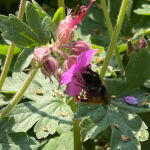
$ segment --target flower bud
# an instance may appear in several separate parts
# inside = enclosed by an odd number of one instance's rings
[[[68,58],[64,63],[64,69],[66,70],[70,69],[72,65],[76,63],[77,59],[77,56],[73,55],[69,56]]]
[[[56,77],[58,69],[58,64],[56,60],[57,59],[52,58],[54,57],[50,57],[45,61],[44,61],[42,69],[43,74],[47,77],[51,77],[49,76],[54,75]]]
[[[130,53],[134,51],[139,52],[142,48],[146,48],[147,46],[147,42],[145,38],[143,37],[142,37],[134,44],[132,44],[130,40],[128,43],[128,55],[132,54]]]
[[[141,37],[137,42],[135,45],[137,48],[141,49],[142,48],[146,48],[147,44],[147,42],[145,38],[143,37]]]
[[[42,63],[47,60],[50,55],[50,52],[48,47],[37,47],[36,49],[35,47],[34,53],[34,57],[37,62],[41,62]]]
[[[67,45],[63,47],[71,48],[69,49],[76,55],[80,55],[82,52],[92,49],[91,44],[88,43],[83,41],[75,41],[77,42],[72,42],[74,43],[70,46],[68,45],[67,47]]]
[[[71,15],[67,15],[69,16],[66,16],[66,18],[60,22],[58,29],[56,33],[58,42],[62,44],[60,45],[64,44],[68,44],[72,41],[74,34],[74,29],[77,28],[72,26],[73,19]]]

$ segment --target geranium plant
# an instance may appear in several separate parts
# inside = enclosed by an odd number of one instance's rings
[[[121,150],[135,150],[146,149],[146,145],[150,145],[147,141],[149,137],[149,121],[148,117],[150,110],[150,84],[149,80],[150,76],[149,23],[148,19],[150,14],[149,9],[149,5],[144,1],[137,0],[138,2],[125,0],[108,1],[107,3],[103,0],[101,2],[94,0],[81,1],[80,6],[75,6],[75,9],[65,7],[64,0],[58,0],[58,8],[53,15],[48,13],[34,0],[31,1],[21,0],[17,17],[11,14],[8,16],[0,15],[0,29],[2,38],[10,45],[8,50],[8,45],[0,45],[0,54],[6,56],[4,66],[3,63],[4,57],[0,57],[1,72],[0,81],[0,149],[21,150],[37,149],[50,150],[98,150],[102,149]]]

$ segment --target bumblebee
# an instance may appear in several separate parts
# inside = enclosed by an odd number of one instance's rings
[[[91,104],[97,104],[101,103],[105,105],[107,105],[109,102],[109,100],[105,85],[104,81],[103,81],[97,73],[88,68],[86,68],[86,72],[81,74],[86,84],[86,87],[84,88],[86,92],[87,98],[87,102],[89,102]]]

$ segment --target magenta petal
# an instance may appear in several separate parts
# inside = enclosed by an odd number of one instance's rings
[[[72,65],[71,67],[67,72],[63,73],[62,78],[62,80],[60,84],[62,85],[63,84],[67,84],[72,81],[72,78],[75,73],[80,71],[83,67],[87,67],[89,64],[93,56],[98,50],[98,49],[96,50],[90,50],[83,52],[78,56],[76,64]]]
[[[98,50],[98,49],[94,50],[89,50],[81,53],[78,58],[77,60],[76,67],[76,71],[80,71],[80,69],[82,69],[84,67],[88,66],[91,60],[94,55]]]
[[[79,93],[83,90],[82,89],[80,84],[76,79],[75,77],[72,81],[73,82],[70,82],[67,86],[66,91],[69,97],[70,96],[77,96],[81,94]]]
[[[73,66],[66,72],[62,74],[62,79],[60,83],[62,85],[63,84],[67,84],[72,81],[72,76],[74,75],[75,69],[76,64],[73,64],[75,65],[71,65]]]
[[[124,96],[124,101],[129,104],[134,105],[135,105],[139,102],[138,101],[137,97],[133,96],[126,96],[125,98]]]

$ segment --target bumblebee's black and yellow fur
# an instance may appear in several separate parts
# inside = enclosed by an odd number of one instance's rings
[[[107,105],[109,102],[108,100],[108,96],[106,90],[105,84],[104,82],[97,73],[88,68],[87,68],[85,73],[82,73],[82,76],[86,84],[86,85],[85,89],[88,95],[88,102],[92,104],[97,104],[102,103]]]

